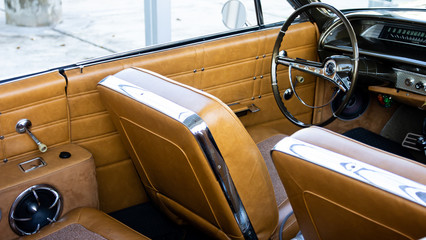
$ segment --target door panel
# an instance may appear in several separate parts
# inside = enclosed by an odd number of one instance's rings
[[[0,159],[12,161],[21,155],[27,153],[37,152],[38,148],[34,141],[26,134],[18,134],[15,129],[16,123],[21,119],[26,118],[32,121],[32,126],[31,130],[38,139],[49,147],[65,144],[70,142],[68,120],[68,109],[65,91],[66,84],[62,76],[58,72],[53,72],[23,80],[7,83],[0,85],[0,136],[4,136],[4,139],[0,140]]]

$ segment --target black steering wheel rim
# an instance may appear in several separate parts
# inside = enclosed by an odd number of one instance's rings
[[[280,30],[275,43],[272,55],[271,72],[271,83],[274,97],[280,110],[289,121],[300,127],[308,127],[313,125],[320,126],[324,126],[330,123],[344,110],[352,95],[357,81],[359,60],[359,53],[358,44],[354,30],[348,19],[344,15],[344,14],[337,9],[327,4],[319,2],[315,2],[303,6],[294,11],[285,22]],[[344,25],[349,35],[353,52],[351,61],[352,65],[351,82],[350,87],[347,92],[345,98],[337,109],[329,118],[322,122],[317,124],[310,124],[304,123],[297,119],[289,112],[281,98],[277,80],[277,58],[281,44],[286,32],[297,16],[311,8],[325,8],[337,15]]]

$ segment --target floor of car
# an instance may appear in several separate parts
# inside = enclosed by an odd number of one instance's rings
[[[402,105],[396,111],[390,119],[379,134],[387,138],[400,144],[403,142],[408,132],[409,133],[413,133],[418,135],[422,135],[423,122],[426,117],[426,111],[420,110],[413,107]],[[416,161],[426,164],[426,157],[424,152],[419,151],[409,150],[414,157]]]
[[[150,202],[149,202],[134,206],[111,213],[109,215],[125,224],[136,231],[154,240],[178,240],[176,239],[185,240],[208,239],[210,238],[191,226],[181,226],[176,224],[168,218]]]
[[[379,149],[407,158],[414,160],[416,160],[409,151],[409,150],[403,147],[400,143],[393,141],[378,134],[372,132],[363,128],[355,128],[343,134],[344,135],[358,141]]]

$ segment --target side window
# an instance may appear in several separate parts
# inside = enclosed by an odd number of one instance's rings
[[[263,0],[261,1],[262,7],[264,20],[264,24],[269,24],[278,22],[283,21],[285,21],[288,17],[294,10],[290,4],[285,0],[278,1],[276,0]]]
[[[94,58],[137,49],[150,45],[214,34],[257,25],[256,13],[254,0],[239,0],[243,6],[244,10],[235,11],[235,6],[240,6],[237,0],[230,0],[233,4],[231,9],[223,9],[228,0],[125,0],[119,1],[55,0],[43,1],[21,0],[0,0],[0,40],[1,48],[0,65],[4,67],[0,73],[0,80],[29,74],[80,62]],[[261,0],[265,24],[286,20],[285,19],[292,10],[286,0]],[[231,28],[224,25],[222,11],[226,11]],[[154,34],[162,37],[164,41],[159,41]],[[238,21],[238,17],[244,15],[244,20]],[[147,24],[151,20],[151,25]]]
[[[171,40],[174,41],[186,39],[201,36],[228,31],[235,28],[235,24],[229,28],[223,23],[222,10],[226,16],[226,9],[223,8],[227,0],[212,0],[204,1],[182,0],[171,0],[171,13],[172,33]],[[246,22],[241,25],[237,26],[237,28],[242,28],[257,25],[256,14],[253,0],[240,0],[240,1],[245,9]],[[235,8],[237,1],[233,1],[230,6],[229,12],[230,18],[236,17],[232,15],[236,13]]]

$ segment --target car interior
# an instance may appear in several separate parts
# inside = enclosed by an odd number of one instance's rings
[[[309,1],[297,8],[284,23],[230,32],[226,34],[154,47],[88,61],[31,75],[0,81],[0,239],[309,239],[420,239],[426,236],[426,74],[426,22],[404,17],[401,10],[379,9],[361,9],[342,12],[327,4]],[[426,10],[416,10],[422,17]]]

